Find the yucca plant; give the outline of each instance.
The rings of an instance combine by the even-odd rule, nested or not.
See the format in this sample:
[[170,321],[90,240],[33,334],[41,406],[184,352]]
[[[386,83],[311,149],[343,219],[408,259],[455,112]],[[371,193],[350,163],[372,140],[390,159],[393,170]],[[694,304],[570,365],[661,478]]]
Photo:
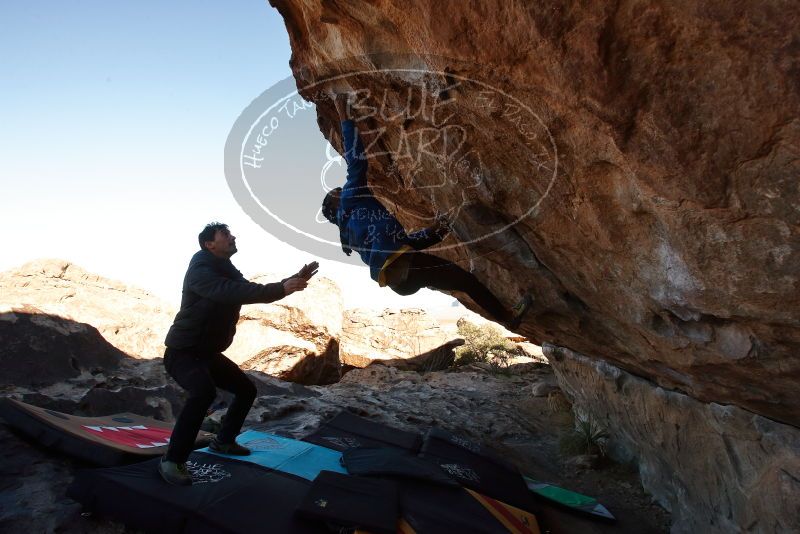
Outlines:
[[562,452],[572,455],[597,455],[601,457],[605,456],[607,452],[608,439],[611,437],[608,431],[593,421],[589,416],[585,418],[579,418],[576,426],[562,437],[559,444]]

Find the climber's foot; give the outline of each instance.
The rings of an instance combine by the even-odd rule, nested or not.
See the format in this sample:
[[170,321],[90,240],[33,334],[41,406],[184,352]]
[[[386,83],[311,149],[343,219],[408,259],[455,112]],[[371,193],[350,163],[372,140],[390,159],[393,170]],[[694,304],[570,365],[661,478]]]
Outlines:
[[181,486],[188,486],[192,485],[192,477],[185,463],[179,463],[168,461],[163,457],[158,464],[158,470],[162,478],[169,484]]
[[230,442],[219,442],[216,437],[209,445],[209,449],[222,454],[241,456],[246,456],[251,454],[251,450],[239,444],[234,441]]

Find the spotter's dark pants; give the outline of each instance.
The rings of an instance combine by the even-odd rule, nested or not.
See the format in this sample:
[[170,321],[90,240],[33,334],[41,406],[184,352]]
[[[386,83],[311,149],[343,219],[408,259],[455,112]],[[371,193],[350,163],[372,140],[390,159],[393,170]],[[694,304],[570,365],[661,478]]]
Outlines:
[[209,408],[215,399],[217,387],[233,393],[235,397],[224,418],[221,430],[217,435],[217,440],[224,443],[232,442],[239,433],[249,410],[256,396],[256,386],[236,364],[220,353],[211,353],[190,349],[182,350],[167,348],[164,357],[164,365],[169,375],[187,392],[189,397],[178,417],[172,433],[166,459],[173,462],[184,463],[193,449],[196,437]]
[[450,261],[422,252],[408,252],[412,257],[406,280],[400,284],[390,286],[392,290],[401,295],[410,295],[425,287],[435,289],[460,291],[465,293],[477,304],[487,312],[497,321],[507,321],[511,319],[510,314],[499,300],[473,275]]

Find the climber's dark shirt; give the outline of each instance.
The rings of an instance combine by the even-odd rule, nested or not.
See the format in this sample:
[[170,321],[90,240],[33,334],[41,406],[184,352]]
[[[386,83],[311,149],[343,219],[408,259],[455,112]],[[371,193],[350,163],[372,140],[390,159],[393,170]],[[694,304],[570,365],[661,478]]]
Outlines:
[[340,230],[340,238],[344,251],[349,255],[353,249],[359,254],[363,262],[369,266],[371,276],[375,282],[379,280],[380,272],[389,257],[406,245],[416,250],[423,250],[441,241],[443,237],[426,229],[413,233],[406,233],[399,221],[374,197],[367,183],[367,159],[364,146],[354,122],[350,120],[346,120],[341,123],[345,159],[347,163],[347,180],[342,189],[337,217],[337,224]]

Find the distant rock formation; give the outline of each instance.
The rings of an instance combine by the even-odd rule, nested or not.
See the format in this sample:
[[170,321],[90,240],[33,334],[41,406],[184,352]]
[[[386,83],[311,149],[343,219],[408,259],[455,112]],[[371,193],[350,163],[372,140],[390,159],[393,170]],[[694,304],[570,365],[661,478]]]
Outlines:
[[443,328],[437,321],[423,310],[415,309],[392,310],[387,309],[379,314],[368,310],[354,309],[345,311],[340,342],[340,360],[345,365],[355,367],[364,367],[376,362],[408,368],[443,368],[453,362],[452,348],[464,342],[456,334]]
[[155,296],[141,289],[91,273],[72,263],[56,259],[43,259],[27,263],[18,268],[0,273],[0,308],[8,309],[28,305],[36,308],[46,314],[57,316],[79,323],[86,323],[97,329],[105,340],[131,357],[148,359],[163,356],[163,340],[174,316],[175,310]]
[[[337,381],[340,377],[340,360],[338,340],[342,327],[343,302],[340,289],[332,280],[322,277],[314,277],[305,290],[293,294],[275,303],[243,306],[233,345],[226,351],[226,355],[245,369],[258,370],[283,379],[304,384],[325,384]],[[265,283],[277,281],[278,276],[260,275],[250,279],[255,282]]]
[[[385,310],[379,313],[363,310],[344,310],[341,291],[335,281],[319,276],[312,279],[306,289],[274,303],[243,305],[234,341],[225,354],[242,367],[301,384],[328,384],[338,381],[346,370],[378,362],[406,369],[442,369],[453,363],[453,347],[463,343],[456,331],[455,320],[443,324],[423,310]],[[1,316],[8,324],[16,320],[11,310],[27,310],[31,317],[19,325],[33,324],[52,327],[41,331],[21,326],[5,330],[8,340],[6,352],[26,361],[26,347],[39,347],[48,354],[41,362],[70,362],[70,354],[81,351],[61,347],[86,347],[77,363],[87,361],[115,348],[128,357],[149,359],[163,357],[163,338],[174,317],[174,310],[145,291],[89,273],[77,266],[61,260],[39,260],[0,274],[0,309],[10,313]],[[49,384],[80,373],[73,368],[72,374],[54,364]],[[276,275],[261,274],[251,278],[253,282],[268,283],[281,279]],[[55,340],[44,348],[45,338]],[[41,337],[42,332],[49,332],[50,338]],[[18,378],[29,379],[24,371]]]
[[[165,335],[172,323],[176,310],[146,291],[91,273],[67,261],[54,259],[32,261],[12,270],[0,273],[0,310],[4,328],[17,320],[14,309],[29,315],[11,329],[0,330],[8,341],[0,354],[21,359],[6,375],[9,381],[16,368],[22,381],[38,380],[51,383],[79,374],[78,369],[64,370],[55,362],[70,362],[74,356],[78,366],[115,348],[127,357],[149,359],[163,357]],[[341,329],[342,303],[339,287],[328,279],[314,278],[306,290],[273,304],[243,306],[234,343],[225,354],[244,367],[268,372],[285,379],[305,383],[328,383],[340,379],[337,341]],[[36,348],[48,354],[34,379],[27,375],[39,363],[23,347]],[[263,283],[273,282],[280,277],[261,275],[252,280]],[[30,324],[50,328],[33,329]]]

